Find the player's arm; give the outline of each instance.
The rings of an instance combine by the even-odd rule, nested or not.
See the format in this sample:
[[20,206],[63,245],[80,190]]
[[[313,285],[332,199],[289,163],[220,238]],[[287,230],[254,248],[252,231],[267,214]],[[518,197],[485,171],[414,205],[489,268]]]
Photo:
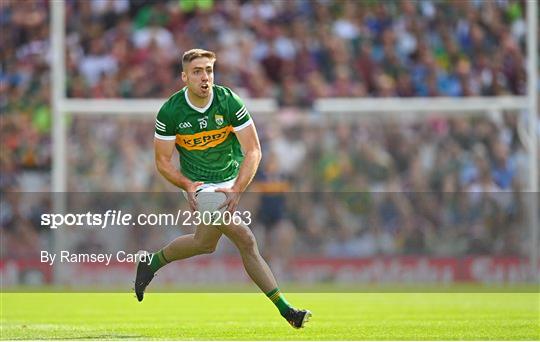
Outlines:
[[215,190],[226,193],[227,199],[221,207],[225,207],[228,211],[233,212],[235,211],[239,201],[241,193],[246,189],[251,182],[256,172],[262,156],[260,144],[255,126],[253,122],[247,126],[243,128],[235,133],[244,154],[244,159],[240,167],[239,173],[234,185],[231,189],[222,188]]
[[181,188],[187,191],[186,187],[187,188],[190,182],[188,178],[182,175],[180,171],[173,165],[172,160],[173,154],[175,147],[175,140],[162,140],[158,138],[154,138],[155,162],[157,169],[163,177],[176,186]]
[[176,168],[172,162],[173,153],[175,148],[175,140],[164,140],[154,137],[155,163],[157,169],[163,177],[176,186],[181,188],[188,193],[188,201],[192,210],[196,210],[196,199],[194,195],[197,187],[203,184],[202,182],[193,182],[186,177]]
[[164,178],[174,185],[184,190],[188,193],[188,201],[192,210],[196,210],[196,203],[195,194],[196,188],[203,182],[193,182],[183,175],[175,166],[172,162],[173,153],[175,148],[176,133],[175,128],[176,123],[170,119],[175,110],[170,101],[167,101],[159,110],[155,123],[154,147],[155,155],[155,164],[157,169]]
[[244,155],[244,159],[241,165],[237,179],[232,189],[235,192],[243,192],[251,182],[256,172],[262,156],[260,144],[255,126],[252,122],[250,125],[239,131],[235,132],[237,138],[241,145]]

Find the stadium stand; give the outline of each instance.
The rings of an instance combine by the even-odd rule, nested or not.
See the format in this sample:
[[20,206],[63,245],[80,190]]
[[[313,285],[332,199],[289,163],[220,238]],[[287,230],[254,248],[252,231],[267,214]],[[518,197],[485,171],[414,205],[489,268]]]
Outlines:
[[[217,51],[218,58],[216,83],[226,85],[249,97],[277,97],[282,111],[292,108],[304,110],[307,116],[315,98],[328,97],[496,96],[508,94],[521,95],[525,92],[523,3],[519,1],[378,2],[370,1],[198,1],[192,8],[177,1],[67,1],[67,94],[71,97],[96,98],[166,97],[179,88],[180,52],[195,46]],[[523,218],[523,207],[515,195],[521,189],[525,164],[525,150],[518,138],[516,117],[507,112],[502,121],[494,122],[487,118],[444,118],[418,123],[393,121],[360,123],[350,126],[337,123],[329,127],[260,125],[265,158],[255,185],[264,185],[270,174],[288,184],[291,190],[318,193],[302,201],[283,199],[288,215],[277,223],[259,216],[262,225],[276,225],[283,246],[294,246],[298,253],[349,257],[418,254],[459,256],[471,254],[522,255],[525,236],[522,229],[508,229],[508,224],[518,227]],[[1,257],[22,257],[37,253],[48,237],[34,214],[51,205],[45,195],[30,203],[19,201],[15,192],[50,192],[51,142],[50,133],[48,1],[6,1],[0,4],[0,22],[10,30],[1,37],[0,103],[1,119],[0,188],[2,195],[0,223],[4,236]],[[151,142],[152,124],[144,120],[135,122],[105,118],[99,120],[76,117],[71,124],[69,191],[164,191],[168,189],[153,170]],[[337,202],[327,192],[338,194],[357,190],[354,196]],[[481,192],[490,192],[492,199],[478,199]]]

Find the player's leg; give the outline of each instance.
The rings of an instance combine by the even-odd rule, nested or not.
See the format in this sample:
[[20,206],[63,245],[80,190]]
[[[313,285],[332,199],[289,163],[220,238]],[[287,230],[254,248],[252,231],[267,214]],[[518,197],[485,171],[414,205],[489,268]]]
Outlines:
[[237,247],[241,255],[246,271],[250,277],[265,294],[277,287],[277,283],[268,265],[259,252],[255,237],[249,228],[245,225],[231,225],[227,226],[220,226],[219,228]]
[[177,238],[172,241],[160,251],[163,260],[154,258],[150,266],[154,271],[156,271],[167,263],[174,261],[183,259],[202,254],[206,254],[214,252],[218,242],[222,234],[222,232],[214,226],[199,226],[194,234],[187,234]]
[[156,271],[167,264],[173,261],[188,258],[195,255],[211,253],[214,251],[221,236],[222,232],[215,227],[209,226],[199,226],[194,234],[189,234],[181,236],[175,239],[162,249],[152,254],[150,263],[140,262],[137,266],[137,272],[135,282],[135,292],[138,300],[142,301],[144,297],[144,291],[153,278]]
[[225,226],[220,226],[220,230],[235,244],[239,251],[246,271],[250,277],[255,283],[277,307],[283,317],[295,328],[301,328],[311,315],[311,312],[304,310],[298,310],[291,306],[280,291],[274,276],[268,265],[259,252],[256,240],[252,232],[247,225],[243,224],[237,225],[232,224]]
[[[195,234],[186,234],[175,239],[162,249],[157,252],[152,254],[152,258],[150,264],[150,270],[155,273],[160,268],[170,262],[201,254],[211,253],[214,251],[218,241],[222,234],[219,230],[214,227],[200,226],[197,227]],[[209,184],[203,184],[196,189],[199,191],[210,186]],[[187,201],[187,193],[183,190],[181,193]]]

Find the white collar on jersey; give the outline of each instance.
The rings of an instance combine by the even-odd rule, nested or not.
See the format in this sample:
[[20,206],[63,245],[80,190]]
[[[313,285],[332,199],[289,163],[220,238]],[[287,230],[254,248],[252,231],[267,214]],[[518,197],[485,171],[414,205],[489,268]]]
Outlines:
[[210,107],[213,101],[214,94],[213,93],[213,88],[210,94],[210,99],[206,106],[202,108],[196,106],[191,103],[188,96],[188,90],[187,88],[184,94],[185,94],[185,98],[187,102],[190,107],[198,112],[203,113]]

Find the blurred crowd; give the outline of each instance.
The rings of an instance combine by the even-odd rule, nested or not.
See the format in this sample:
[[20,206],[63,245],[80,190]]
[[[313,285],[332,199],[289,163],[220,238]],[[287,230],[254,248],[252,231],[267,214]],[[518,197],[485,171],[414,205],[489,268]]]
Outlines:
[[[526,255],[526,239],[529,233],[524,212],[524,202],[530,201],[532,194],[524,194],[528,174],[527,155],[519,138],[517,114],[507,113],[495,119],[481,117],[448,119],[437,116],[425,121],[409,122],[390,120],[333,123],[323,121],[282,124],[268,118],[261,118],[258,123],[264,159],[242,206],[254,214],[254,229],[259,235],[264,252],[282,257],[296,253],[342,257],[355,257],[384,254],[422,254],[452,256],[478,254]],[[139,122],[80,118],[75,121],[70,145],[71,167],[70,188],[74,191],[110,191],[153,192],[176,191],[154,171],[151,140],[139,138],[151,134],[152,126],[143,120]],[[98,132],[97,136],[83,133],[85,131]]]
[[[525,93],[525,6],[523,1],[220,1],[66,0],[67,92],[68,97],[109,98],[167,97],[179,88],[180,54],[193,46],[217,51],[216,83],[232,87],[244,97],[269,97],[277,99],[282,108],[310,108],[315,98],[362,96],[376,97],[521,95]],[[251,209],[257,214],[258,233],[268,255],[302,253],[332,256],[354,256],[409,253],[451,255],[482,253],[523,255],[527,231],[523,222],[523,197],[518,193],[526,178],[526,155],[518,135],[517,115],[507,113],[499,118],[438,118],[410,123],[398,119],[338,124],[321,118],[317,123],[280,125],[280,119],[259,124],[265,156],[253,188],[259,194]],[[49,4],[48,0],[0,1],[1,44],[0,93],[0,191],[50,192],[51,142]],[[69,119],[68,184],[69,191],[171,191],[154,169],[151,144],[152,122],[129,117],[94,119],[75,117]],[[50,207],[50,199],[23,202],[4,194],[1,200],[2,256],[22,256],[37,252],[37,246],[46,242],[42,228],[37,225],[36,213]],[[277,254],[272,246],[281,247]]]
[[359,96],[458,96],[524,94],[526,85],[524,50],[525,37],[524,4],[518,1],[315,1],[308,0],[288,1],[177,1],[104,0],[100,1],[68,1],[68,95],[76,97],[167,97],[179,87],[180,57],[182,52],[196,46],[217,52],[217,83],[241,89],[246,96],[278,98],[282,106],[310,106],[315,98]]
[[[527,239],[530,234],[525,213],[525,204],[534,194],[524,193],[528,172],[528,157],[519,136],[517,113],[505,113],[499,117],[489,118],[484,116],[449,118],[433,116],[427,120],[406,121],[395,119],[360,121],[327,122],[323,119],[306,123],[302,114],[285,124],[270,117],[259,117],[258,124],[264,158],[254,181],[240,206],[254,215],[253,229],[259,237],[261,248],[269,258],[276,256],[280,259],[297,256],[359,257],[377,255],[414,255],[459,256],[472,254],[487,255],[527,255]],[[169,213],[188,208],[177,190],[155,172],[152,143],[153,123],[151,118],[134,119],[74,117],[68,137],[69,191],[96,194],[100,206],[108,195],[102,192],[117,192],[133,199],[133,207],[124,207],[121,201],[112,201],[113,207],[121,206],[134,214],[144,209],[156,213]],[[177,229],[145,231],[135,230],[114,241],[110,232],[99,232],[101,239],[85,232],[78,246],[83,250],[97,246],[128,249],[155,248],[176,234],[189,231]],[[16,206],[2,201],[10,209],[2,217],[2,225],[7,228],[17,224]],[[173,193],[172,201],[164,201],[150,193]],[[27,214],[36,214],[28,203],[20,203]],[[232,247],[223,253],[236,253]],[[16,252],[8,246],[7,251]]]

